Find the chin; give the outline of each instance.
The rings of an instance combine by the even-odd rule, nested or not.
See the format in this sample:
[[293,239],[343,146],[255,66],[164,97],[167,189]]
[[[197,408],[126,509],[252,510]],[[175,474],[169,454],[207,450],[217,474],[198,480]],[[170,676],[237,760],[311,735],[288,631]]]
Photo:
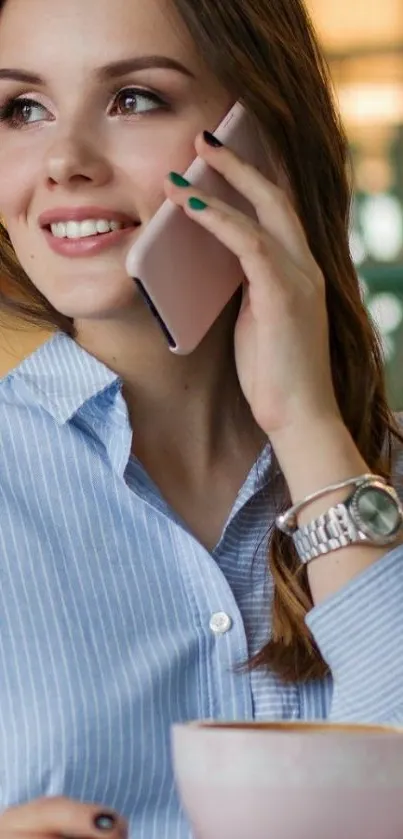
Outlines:
[[126,277],[114,280],[111,276],[106,280],[99,279],[95,282],[93,277],[90,282],[82,281],[79,286],[69,284],[69,288],[62,292],[61,287],[62,283],[58,284],[53,294],[45,289],[40,289],[55,309],[62,314],[73,319],[98,319],[115,318],[121,314],[127,318],[128,310],[134,306],[138,293],[135,285],[131,279]]

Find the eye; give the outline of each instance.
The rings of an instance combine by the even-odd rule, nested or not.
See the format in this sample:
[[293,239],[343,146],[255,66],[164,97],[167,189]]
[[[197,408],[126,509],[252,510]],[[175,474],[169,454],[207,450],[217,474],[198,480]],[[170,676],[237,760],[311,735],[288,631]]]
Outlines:
[[167,109],[167,105],[158,95],[147,90],[132,87],[121,90],[115,97],[111,111],[112,115],[125,116],[135,116],[139,114],[162,109]]
[[44,119],[49,112],[44,106],[32,99],[22,97],[9,100],[4,106],[0,108],[0,121],[6,123],[13,128],[21,128],[28,125],[39,122]]

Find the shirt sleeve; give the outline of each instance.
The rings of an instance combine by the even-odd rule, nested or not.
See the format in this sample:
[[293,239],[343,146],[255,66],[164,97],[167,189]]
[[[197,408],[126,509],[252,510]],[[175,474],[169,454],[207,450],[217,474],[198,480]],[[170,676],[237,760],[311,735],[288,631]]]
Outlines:
[[306,622],[314,637],[323,657],[331,669],[334,686],[333,697],[329,717],[330,722],[343,721],[368,723],[403,724],[403,546],[398,546],[351,581],[338,592],[316,607],[307,615]]

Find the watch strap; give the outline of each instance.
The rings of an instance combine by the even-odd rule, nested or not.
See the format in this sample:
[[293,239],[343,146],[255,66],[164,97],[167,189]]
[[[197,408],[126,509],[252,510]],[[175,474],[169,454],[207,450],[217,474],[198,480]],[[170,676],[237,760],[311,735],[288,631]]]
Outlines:
[[341,548],[368,541],[367,537],[358,530],[353,521],[344,502],[336,505],[310,523],[299,528],[293,533],[292,538],[302,563],[305,564],[318,557]]

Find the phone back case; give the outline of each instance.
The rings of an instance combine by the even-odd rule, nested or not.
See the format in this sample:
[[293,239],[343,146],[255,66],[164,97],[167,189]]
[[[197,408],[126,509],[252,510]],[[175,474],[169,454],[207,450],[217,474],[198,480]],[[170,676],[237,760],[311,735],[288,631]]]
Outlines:
[[[139,281],[140,289],[153,313],[157,318],[168,340],[171,351],[180,354],[188,354],[195,349],[245,278],[239,260],[209,232],[185,215],[183,211],[168,200],[163,204],[130,250],[126,264],[129,275]],[[243,107],[237,103],[214,133],[218,138],[254,166],[263,170],[267,164],[267,155]],[[198,156],[184,175],[195,186],[229,204],[256,219],[254,207]]]

